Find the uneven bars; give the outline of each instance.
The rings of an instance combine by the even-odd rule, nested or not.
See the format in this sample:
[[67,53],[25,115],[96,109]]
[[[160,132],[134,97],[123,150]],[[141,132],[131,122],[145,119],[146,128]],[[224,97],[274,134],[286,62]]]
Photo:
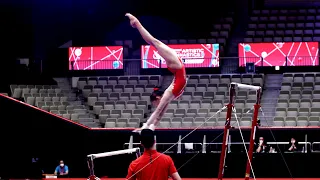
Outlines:
[[140,148],[131,148],[133,149],[129,149],[114,151],[108,152],[95,154],[91,154],[86,157],[91,157],[94,158],[92,159],[105,157],[117,155],[126,154],[137,152],[141,151],[140,150]]
[[259,86],[255,86],[251,85],[243,84],[232,82],[231,84],[235,85],[239,88],[247,89],[256,90],[256,91],[261,89],[261,87]]

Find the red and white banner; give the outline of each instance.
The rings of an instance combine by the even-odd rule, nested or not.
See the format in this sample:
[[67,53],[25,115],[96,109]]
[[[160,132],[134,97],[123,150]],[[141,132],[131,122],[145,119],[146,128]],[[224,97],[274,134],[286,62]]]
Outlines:
[[69,70],[85,70],[118,69],[123,69],[123,47],[121,46],[99,46],[97,47],[70,47],[69,50]]
[[240,43],[238,46],[239,62],[239,66],[245,66],[249,62],[254,62],[256,66],[290,66],[315,66],[319,65],[318,50],[319,52],[318,46],[318,42],[276,42],[272,43]]
[[[212,67],[219,67],[219,44],[179,44],[175,45],[167,45],[176,51],[178,56],[182,59],[184,63],[186,68]],[[159,55],[157,50],[155,47],[148,45],[142,45],[141,50],[142,68],[146,69],[149,68],[161,68],[167,68],[165,60]]]

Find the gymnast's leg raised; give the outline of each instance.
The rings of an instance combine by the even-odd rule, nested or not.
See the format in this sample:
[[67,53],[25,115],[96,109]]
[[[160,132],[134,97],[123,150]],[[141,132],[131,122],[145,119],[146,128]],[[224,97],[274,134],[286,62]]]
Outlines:
[[136,17],[131,14],[127,13],[126,15],[129,19],[132,27],[138,29],[139,32],[144,40],[149,44],[153,46],[157,49],[158,53],[161,57],[165,59],[166,64],[168,68],[174,75],[173,81],[169,87],[163,93],[159,93],[151,96],[151,100],[157,107],[156,109],[147,121],[143,126],[142,129],[149,128],[154,129],[154,126],[157,126],[162,117],[167,109],[169,103],[173,100],[179,98],[182,94],[187,83],[186,73],[184,65],[182,61],[178,56],[175,51],[157,39],[152,36],[142,25]]

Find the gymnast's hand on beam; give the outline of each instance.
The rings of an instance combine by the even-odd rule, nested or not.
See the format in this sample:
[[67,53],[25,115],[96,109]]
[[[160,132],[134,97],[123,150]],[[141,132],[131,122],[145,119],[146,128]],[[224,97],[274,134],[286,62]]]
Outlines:
[[141,133],[141,130],[146,129],[151,129],[153,132],[155,129],[155,128],[154,124],[149,125],[148,126],[145,122],[141,128],[138,128],[132,131],[136,133]]

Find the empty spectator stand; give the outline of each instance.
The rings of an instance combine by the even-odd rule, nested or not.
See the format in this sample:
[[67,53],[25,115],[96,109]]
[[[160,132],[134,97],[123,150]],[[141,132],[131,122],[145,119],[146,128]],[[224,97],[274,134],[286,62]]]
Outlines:
[[[154,85],[165,84],[169,84],[166,82],[161,82],[160,77],[156,76],[122,76],[120,77],[85,77],[79,78],[78,86],[82,91],[83,96],[87,98],[87,105],[92,109],[91,113],[99,116],[99,122],[107,128],[120,127],[138,127],[140,122],[145,121],[144,114],[149,113],[148,105],[150,105],[149,99],[150,95],[153,90]],[[246,74],[244,75],[190,75],[185,91],[179,100],[174,100],[169,104],[169,108],[165,114],[163,119],[160,123],[160,127],[165,128],[191,128],[198,125],[214,114],[228,102],[228,87],[231,82],[236,82],[263,86],[264,75],[256,75]],[[249,126],[251,119],[251,113],[246,114],[256,101],[256,91],[237,91],[237,101],[236,99],[237,114],[241,121],[241,125],[245,126]],[[225,112],[221,112],[217,117],[211,119],[204,127],[215,127],[222,126],[225,122]]]
[[163,43],[168,44],[219,44],[220,46],[220,51],[223,52],[227,45],[228,39],[229,38],[233,28],[234,20],[233,22],[233,17],[234,13],[229,13],[225,15],[224,15],[216,20],[214,24],[212,26],[212,30],[209,35],[205,38],[195,39],[174,39],[164,40],[166,39],[161,40]]
[[274,118],[274,126],[320,126],[319,122],[320,110],[320,73],[285,73],[283,76],[283,80],[280,93],[278,100],[276,111],[276,115]]
[[91,113],[98,117],[100,123],[105,127],[138,127],[140,122],[144,120],[145,115],[148,111],[150,103],[150,95],[153,91],[154,87],[162,83],[160,76],[112,76],[110,77],[83,77],[79,78],[77,85],[83,96],[89,109],[92,109]]
[[60,88],[59,85],[11,85],[10,87],[12,96],[13,98],[22,100],[29,104],[37,107],[44,110],[60,116],[83,124],[89,127],[99,127],[99,125],[95,122],[93,117],[88,113],[88,111],[81,101],[78,100],[76,94],[71,90],[71,86],[64,86]]
[[320,29],[319,31],[320,23],[319,24],[320,16],[320,9],[312,8],[308,9],[272,9],[254,10],[252,13],[244,41],[247,42],[303,42],[320,41]]

